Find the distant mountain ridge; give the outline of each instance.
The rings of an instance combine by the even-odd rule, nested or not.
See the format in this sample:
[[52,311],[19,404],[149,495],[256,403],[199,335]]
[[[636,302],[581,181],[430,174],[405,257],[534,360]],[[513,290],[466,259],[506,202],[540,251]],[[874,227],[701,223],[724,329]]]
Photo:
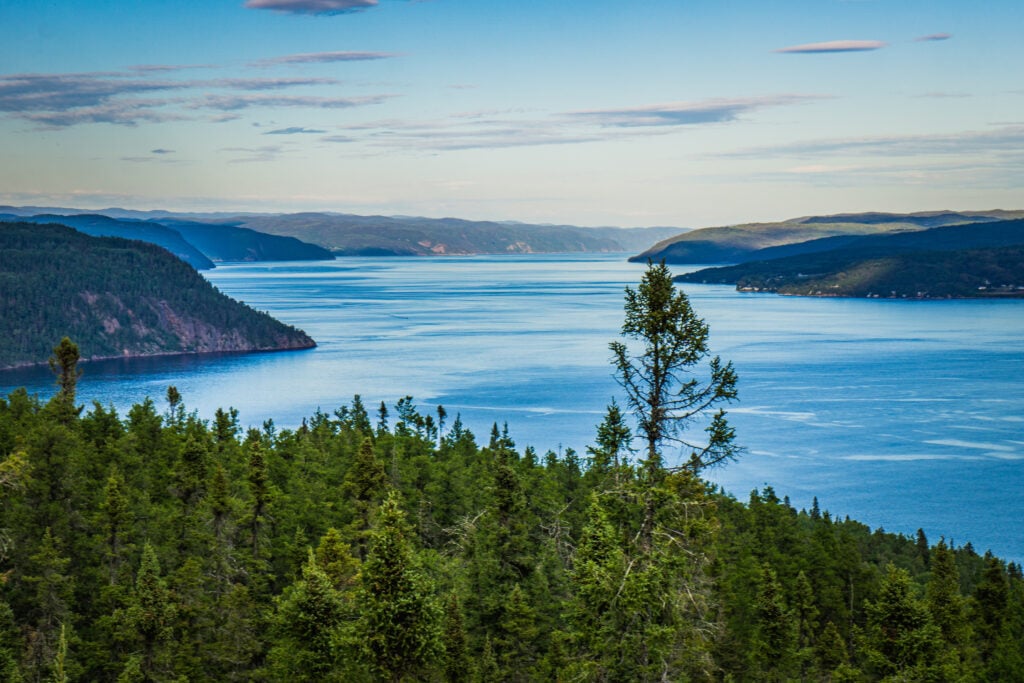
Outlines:
[[[0,207],[0,213],[22,216],[43,213],[62,217],[77,213],[100,214],[123,221],[159,224],[178,230],[184,238],[213,260],[244,260],[237,255],[221,258],[204,241],[203,224],[214,229],[251,230],[263,235],[299,240],[319,246],[327,256],[417,256],[495,254],[637,252],[660,240],[683,233],[687,228],[669,227],[622,228],[519,223],[511,221],[477,221],[452,218],[429,218],[409,216],[363,216],[330,212],[278,213],[178,213],[160,210],[138,211],[114,208],[88,212],[68,208],[40,207]],[[278,255],[286,248],[282,241],[265,252]],[[236,234],[230,238],[219,238],[237,245],[246,240]]]
[[[900,214],[875,212],[821,216],[806,216],[773,223],[755,223],[697,229],[662,241],[631,259],[635,261],[664,260],[671,264],[715,264],[744,262],[765,257],[763,250],[778,248],[776,255],[803,253],[820,249],[825,245],[814,245],[812,241],[827,238],[851,237],[899,232],[909,232],[950,225],[999,221],[1024,217],[1024,211],[987,210],[983,211],[941,211]],[[793,245],[791,252],[782,249],[788,245]],[[836,245],[844,242],[837,239]]]
[[919,231],[856,237],[831,237],[800,244],[754,251],[752,260],[733,266],[709,268],[678,276],[679,282],[736,284],[739,290],[813,296],[858,296],[898,298],[1024,297],[1024,219],[940,226]]
[[54,345],[66,335],[77,343],[84,359],[191,353],[300,349],[316,346],[309,336],[222,294],[188,264],[154,244],[114,237],[92,237],[65,225],[10,222],[0,223],[0,369],[46,362]]
[[321,247],[303,242],[293,237],[265,234],[249,229],[235,226],[206,223],[168,217],[143,221],[136,218],[115,218],[100,214],[39,214],[24,216],[8,213],[0,213],[0,220],[59,224],[68,226],[92,236],[106,236],[140,240],[161,246],[199,270],[214,268],[218,261],[311,260],[329,260],[334,258],[333,254]]
[[474,221],[452,218],[433,218],[353,215],[320,213],[300,213],[272,216],[252,216],[231,219],[231,223],[272,234],[288,235],[318,244],[338,255],[370,255],[415,256],[487,254],[574,253],[632,252],[669,235],[676,235],[683,229],[670,227],[635,228],[589,227],[488,221]]
[[128,222],[96,214],[66,215],[44,214],[22,217],[0,214],[0,220],[37,224],[57,224],[66,226],[88,235],[96,237],[115,237],[138,240],[160,246],[198,270],[214,268],[212,260],[187,241],[176,231],[156,223]]

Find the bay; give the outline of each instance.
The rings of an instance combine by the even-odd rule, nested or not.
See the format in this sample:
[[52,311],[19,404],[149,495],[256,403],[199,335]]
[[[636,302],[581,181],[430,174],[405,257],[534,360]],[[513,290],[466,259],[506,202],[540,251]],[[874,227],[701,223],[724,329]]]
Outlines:
[[[320,346],[309,351],[119,360],[83,364],[79,401],[114,405],[121,413],[148,394],[162,407],[168,385],[176,386],[190,409],[209,419],[217,407],[237,407],[243,424],[257,426],[271,418],[279,428],[293,428],[318,409],[329,413],[359,393],[369,408],[411,394],[423,413],[442,405],[485,441],[493,423],[506,424],[518,446],[563,453],[570,447],[583,455],[612,396],[624,400],[611,372],[608,343],[617,338],[622,319],[622,288],[639,280],[644,266],[625,262],[623,255],[535,255],[434,258],[348,258],[335,261],[222,265],[205,275],[222,291],[311,334]],[[801,298],[739,293],[726,286],[685,285],[694,307],[710,326],[712,351],[734,362],[740,378],[740,400],[729,415],[746,454],[708,477],[743,500],[753,488],[769,485],[797,507],[809,507],[814,496],[835,515],[848,515],[874,527],[911,534],[920,526],[934,542],[941,536],[959,545],[967,541],[1010,559],[1024,560],[1024,536],[1016,524],[1024,512],[1024,301],[905,301]],[[0,372],[0,393],[21,386],[49,397],[54,385],[46,369]]]

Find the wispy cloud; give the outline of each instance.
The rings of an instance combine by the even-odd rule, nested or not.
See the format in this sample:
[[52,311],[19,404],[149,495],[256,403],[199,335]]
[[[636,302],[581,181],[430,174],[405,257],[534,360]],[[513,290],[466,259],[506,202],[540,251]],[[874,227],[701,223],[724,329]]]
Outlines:
[[388,59],[397,56],[391,53],[377,52],[333,51],[329,52],[294,54],[250,62],[250,66],[263,67],[280,65],[317,64],[360,61],[370,61]]
[[142,122],[157,123],[183,120],[187,118],[179,113],[162,109],[166,104],[166,100],[132,100],[87,107],[78,107],[61,110],[19,113],[21,118],[45,127],[59,128],[88,123],[106,123],[133,127]]
[[119,96],[144,94],[185,88],[189,86],[180,82],[161,80],[145,80],[122,77],[121,73],[97,73],[65,74],[18,74],[0,77],[0,112],[20,113],[25,112],[59,112],[77,108],[98,107]]
[[218,66],[214,64],[181,65],[159,64],[146,64],[144,65],[135,65],[128,67],[129,70],[140,73],[151,73],[155,72],[159,73],[176,72],[186,70],[215,68]]
[[219,151],[228,153],[239,154],[243,156],[237,156],[229,160],[230,163],[240,163],[263,162],[274,161],[281,155],[285,148],[281,145],[266,145],[257,147],[231,147],[223,148]]
[[823,95],[783,95],[661,104],[634,107],[566,112],[539,117],[536,112],[516,110],[473,112],[454,115],[446,119],[420,121],[386,120],[344,127],[342,139],[321,138],[325,141],[360,141],[371,147],[429,151],[446,151],[574,144],[669,134],[680,127],[726,123],[763,108],[796,104],[824,99]]
[[849,52],[858,52],[878,50],[887,46],[885,42],[874,40],[838,40],[833,41],[805,44],[780,48],[773,51],[777,53],[802,54],[836,53]]
[[342,109],[377,104],[389,99],[392,95],[378,95],[346,98],[342,97],[299,96],[275,95],[244,95],[240,96],[220,95],[209,95],[193,103],[190,107],[228,111],[235,111],[251,107],[299,107],[315,109]]
[[174,150],[158,148],[150,151],[149,156],[132,156],[122,157],[120,160],[137,163],[154,163],[175,164],[182,163],[182,160],[173,157]]
[[256,9],[266,9],[284,13],[319,15],[334,15],[358,12],[377,6],[377,0],[247,0],[244,4],[245,8]]
[[849,154],[880,154],[886,156],[989,154],[1021,156],[1024,152],[1024,125],[1011,125],[992,130],[969,131],[935,134],[880,136],[824,139],[751,148],[725,153],[719,156],[752,158],[781,157],[804,157]]
[[699,102],[683,102],[660,104],[631,108],[595,110],[571,112],[569,116],[587,119],[603,126],[634,127],[691,125],[734,121],[742,114],[769,107],[796,104],[823,99],[823,96],[807,95],[778,95],[764,97],[725,99],[716,99]]
[[223,91],[241,91],[257,93],[289,89],[338,85],[338,80],[327,78],[290,77],[272,78],[170,79],[141,78],[138,71],[54,74],[16,74],[0,77],[0,115],[14,116],[48,128],[57,128],[89,123],[103,123],[132,126],[145,122],[159,122],[189,119],[188,111],[199,109],[234,111],[258,106],[277,107],[344,108],[379,103],[390,96],[386,95],[355,97],[323,97],[299,95],[231,95]]
[[323,134],[328,131],[317,129],[312,129],[301,127],[288,127],[286,128],[276,129],[262,133],[265,135],[283,135],[306,134]]
[[255,91],[274,90],[297,87],[325,85],[336,85],[339,81],[329,78],[236,78],[232,79],[220,79],[208,81],[198,81],[193,83],[191,87],[206,87]]
[[948,33],[936,33],[922,36],[913,39],[917,42],[921,42],[942,41],[948,40],[952,38],[952,34]]

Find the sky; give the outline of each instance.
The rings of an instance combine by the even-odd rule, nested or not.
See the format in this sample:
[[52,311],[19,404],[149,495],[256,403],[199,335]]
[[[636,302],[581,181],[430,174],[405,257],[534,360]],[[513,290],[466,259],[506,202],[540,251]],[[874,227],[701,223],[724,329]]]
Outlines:
[[78,1],[0,0],[0,204],[186,211],[324,211],[593,225],[698,227],[852,211],[1024,208],[1024,2],[1017,0],[642,0],[615,2],[603,0],[214,0]]

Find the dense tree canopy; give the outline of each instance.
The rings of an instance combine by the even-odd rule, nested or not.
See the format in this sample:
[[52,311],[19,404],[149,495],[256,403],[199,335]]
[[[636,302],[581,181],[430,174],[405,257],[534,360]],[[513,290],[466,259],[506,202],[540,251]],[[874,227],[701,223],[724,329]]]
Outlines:
[[1012,680],[1024,664],[1024,584],[1020,566],[973,550],[879,531],[820,509],[796,510],[770,488],[753,492],[745,504],[705,483],[691,468],[657,471],[633,461],[623,415],[613,403],[586,458],[517,449],[508,429],[495,428],[485,446],[455,417],[448,428],[418,410],[409,396],[393,407],[397,422],[372,425],[360,396],[328,415],[319,411],[294,429],[240,429],[235,410],[218,410],[211,421],[187,410],[188,397],[168,389],[165,409],[147,398],[123,415],[99,404],[69,411],[64,389],[47,402],[20,389],[0,400],[0,681],[385,681]]

